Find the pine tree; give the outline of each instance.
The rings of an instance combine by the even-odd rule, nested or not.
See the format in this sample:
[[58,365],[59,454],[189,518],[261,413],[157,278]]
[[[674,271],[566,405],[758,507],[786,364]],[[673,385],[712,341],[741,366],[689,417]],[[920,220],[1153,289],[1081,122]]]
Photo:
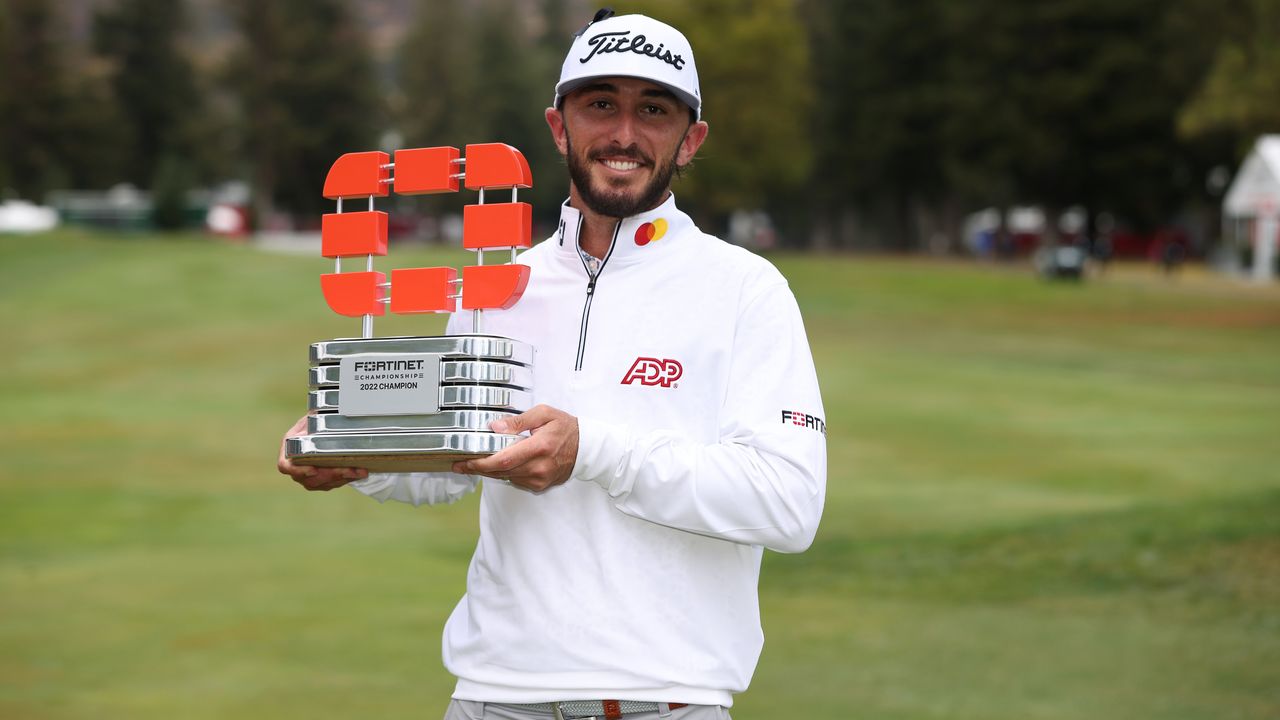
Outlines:
[[11,0],[0,8],[0,62],[5,78],[0,89],[0,107],[4,113],[0,128],[0,173],[6,187],[21,197],[39,201],[47,190],[68,182],[70,170],[65,148],[67,117],[71,104],[66,67],[63,61],[61,23],[56,7],[44,0]]
[[230,88],[239,100],[245,159],[251,169],[255,213],[261,221],[276,205],[299,216],[317,216],[325,206],[319,192],[329,167],[342,153],[373,148],[385,119],[366,39],[345,2],[338,0],[274,0],[268,4],[245,0],[228,0],[243,39],[229,66]]
[[465,2],[458,0],[422,0],[418,5],[414,23],[400,51],[398,60],[400,85],[404,97],[399,117],[406,145],[412,147],[462,144],[476,139],[472,136],[477,123],[487,122],[487,118],[475,117],[471,104],[481,91],[476,63],[479,55],[474,45],[475,24]]
[[49,190],[72,188],[103,188],[123,180],[119,170],[127,151],[118,106],[101,77],[70,61],[76,54],[70,50],[63,17],[57,5],[40,0],[12,0],[0,6],[0,128],[0,195],[12,193],[33,201],[42,201]]
[[[404,96],[400,119],[407,146],[453,145],[459,147],[478,142],[505,142],[519,149],[529,162],[534,176],[534,192],[521,196],[533,202],[540,221],[551,223],[565,192],[565,176],[542,115],[553,94],[559,57],[551,61],[550,40],[540,40],[524,32],[520,7],[508,0],[487,0],[469,5],[453,0],[431,0],[420,3],[414,25],[401,50],[399,60]],[[560,56],[569,45],[567,35],[556,42]],[[449,199],[434,202],[436,209],[452,207]]]
[[1259,134],[1280,132],[1280,0],[1250,0],[1242,15],[1250,21],[1227,36],[1217,49],[1209,73],[1195,94],[1179,112],[1179,129],[1185,137],[1201,137],[1224,131],[1238,132],[1247,145]]
[[711,0],[695,3],[666,0],[644,3],[619,4],[618,12],[641,12],[673,25],[685,34],[694,48],[703,97],[703,117],[712,127],[695,166],[674,186],[683,204],[707,219],[719,220],[736,208],[754,209],[764,207],[772,197],[793,193],[808,177],[813,157],[808,124],[814,96],[808,39],[791,0]]
[[95,14],[94,37],[96,51],[111,62],[110,83],[124,119],[130,153],[122,169],[122,177],[138,185],[151,185],[162,155],[190,158],[198,154],[198,139],[195,135],[196,120],[205,112],[193,65],[179,47],[185,27],[185,3],[168,0],[120,0]]

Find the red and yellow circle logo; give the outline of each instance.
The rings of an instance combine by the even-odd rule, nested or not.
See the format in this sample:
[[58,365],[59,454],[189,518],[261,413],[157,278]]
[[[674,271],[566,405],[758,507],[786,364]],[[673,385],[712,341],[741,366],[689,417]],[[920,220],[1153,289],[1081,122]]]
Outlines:
[[640,225],[635,234],[635,243],[639,246],[644,246],[660,239],[664,236],[668,228],[667,220],[659,218],[652,222],[648,222]]

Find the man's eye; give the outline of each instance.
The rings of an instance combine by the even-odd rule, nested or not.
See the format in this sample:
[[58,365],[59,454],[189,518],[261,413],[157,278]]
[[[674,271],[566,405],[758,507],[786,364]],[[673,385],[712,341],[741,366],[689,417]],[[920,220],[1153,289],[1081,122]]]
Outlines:
[[611,108],[610,102],[603,100],[596,100],[591,103],[591,107],[602,110]]
[[644,107],[644,113],[652,115],[658,115],[665,114],[665,109],[660,106],[654,105],[649,105]]

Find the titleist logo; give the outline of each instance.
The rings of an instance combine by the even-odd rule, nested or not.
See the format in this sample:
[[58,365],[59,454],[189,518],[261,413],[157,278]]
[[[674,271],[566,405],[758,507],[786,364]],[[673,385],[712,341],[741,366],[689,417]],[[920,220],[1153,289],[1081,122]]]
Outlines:
[[625,52],[629,51],[638,54],[658,59],[671,65],[678,70],[682,70],[686,61],[680,54],[674,54],[669,50],[664,50],[663,44],[654,45],[648,42],[646,36],[642,34],[630,38],[630,31],[621,31],[600,34],[588,39],[587,43],[592,47],[591,52],[585,57],[579,59],[580,63],[585,63],[598,54]]

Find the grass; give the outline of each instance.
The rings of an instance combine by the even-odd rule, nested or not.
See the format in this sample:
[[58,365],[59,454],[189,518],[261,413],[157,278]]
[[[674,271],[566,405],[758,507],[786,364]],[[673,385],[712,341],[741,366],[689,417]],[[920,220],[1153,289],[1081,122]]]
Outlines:
[[[815,547],[796,557],[767,554],[761,588],[767,644],[752,686],[733,708],[738,720],[773,718],[1272,718],[1280,715],[1280,469],[1274,450],[1280,425],[1280,293],[1194,272],[1167,279],[1141,268],[1118,268],[1079,287],[1038,283],[1025,269],[889,259],[783,256],[775,258],[800,298],[823,385],[831,461],[827,512]],[[0,372],[0,718],[310,718],[439,716],[452,685],[439,660],[439,629],[460,593],[476,530],[474,498],[447,509],[381,506],[351,492],[307,495],[273,472],[279,434],[303,411],[306,345],[355,327],[325,311],[315,279],[328,263],[185,237],[89,236],[69,231],[31,238],[0,237],[0,323],[8,344]],[[440,319],[398,318],[379,323],[379,333],[437,333]],[[397,264],[462,264],[460,250],[398,253]]]

